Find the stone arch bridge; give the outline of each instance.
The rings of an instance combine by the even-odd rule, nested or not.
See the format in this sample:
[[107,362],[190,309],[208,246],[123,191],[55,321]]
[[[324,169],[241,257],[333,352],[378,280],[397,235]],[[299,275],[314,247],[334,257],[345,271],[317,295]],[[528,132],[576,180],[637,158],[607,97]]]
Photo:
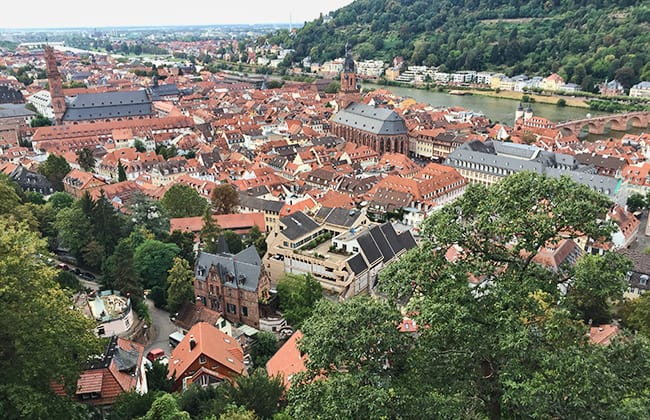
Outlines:
[[650,123],[650,111],[642,111],[638,112],[633,112],[622,114],[616,114],[596,117],[558,123],[557,128],[565,135],[569,135],[573,134],[577,136],[586,127],[589,134],[601,134],[605,133],[606,128],[616,131],[626,131],[630,126],[640,128],[646,128]]

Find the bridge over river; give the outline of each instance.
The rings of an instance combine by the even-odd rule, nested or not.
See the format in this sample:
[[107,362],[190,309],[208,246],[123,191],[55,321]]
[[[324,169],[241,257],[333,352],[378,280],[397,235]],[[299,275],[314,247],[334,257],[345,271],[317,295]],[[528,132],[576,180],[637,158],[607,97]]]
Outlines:
[[608,129],[616,131],[627,131],[630,127],[641,128],[647,128],[650,123],[650,111],[640,111],[621,114],[615,114],[595,117],[563,122],[557,124],[557,128],[565,135],[569,135],[573,134],[577,136],[586,128],[590,134],[603,134]]

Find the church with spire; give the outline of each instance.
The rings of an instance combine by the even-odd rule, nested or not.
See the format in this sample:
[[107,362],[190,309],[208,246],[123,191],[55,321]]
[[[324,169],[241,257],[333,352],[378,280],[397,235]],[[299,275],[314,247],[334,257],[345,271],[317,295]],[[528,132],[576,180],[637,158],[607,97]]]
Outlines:
[[342,72],[340,78],[340,91],[343,93],[355,93],[360,92],[357,85],[356,74],[356,66],[351,54],[348,50],[348,47],[346,43],[346,55]]

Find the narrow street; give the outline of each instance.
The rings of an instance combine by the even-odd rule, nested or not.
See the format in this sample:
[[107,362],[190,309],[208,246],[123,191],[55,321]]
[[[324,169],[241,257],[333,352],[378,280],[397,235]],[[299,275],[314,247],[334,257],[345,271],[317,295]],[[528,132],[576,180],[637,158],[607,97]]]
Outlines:
[[168,338],[171,333],[177,330],[175,325],[171,321],[169,317],[169,313],[154,306],[153,301],[149,299],[145,299],[151,318],[152,324],[147,332],[149,339],[148,345],[146,346],[145,353],[146,354],[153,348],[162,348],[169,357],[171,351]]

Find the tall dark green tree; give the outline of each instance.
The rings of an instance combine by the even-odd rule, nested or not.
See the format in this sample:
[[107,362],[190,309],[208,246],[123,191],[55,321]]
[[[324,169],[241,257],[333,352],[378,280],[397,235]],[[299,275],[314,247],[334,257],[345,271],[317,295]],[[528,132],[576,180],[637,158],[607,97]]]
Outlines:
[[219,238],[221,236],[222,232],[220,228],[213,218],[211,209],[207,207],[202,217],[203,221],[203,226],[200,232],[201,248],[204,251],[210,253],[217,253]]
[[130,295],[132,299],[137,300],[142,299],[143,293],[143,288],[142,281],[134,263],[134,252],[129,239],[122,239],[117,245],[112,255],[107,258],[102,267],[102,284],[109,289],[118,290],[125,296]]
[[167,278],[168,287],[167,292],[167,308],[170,313],[176,313],[185,302],[193,303],[194,299],[194,277],[193,272],[187,261],[182,258],[175,257]]
[[126,171],[124,166],[121,162],[121,160],[118,160],[118,182],[123,182],[127,180],[127,176]]

